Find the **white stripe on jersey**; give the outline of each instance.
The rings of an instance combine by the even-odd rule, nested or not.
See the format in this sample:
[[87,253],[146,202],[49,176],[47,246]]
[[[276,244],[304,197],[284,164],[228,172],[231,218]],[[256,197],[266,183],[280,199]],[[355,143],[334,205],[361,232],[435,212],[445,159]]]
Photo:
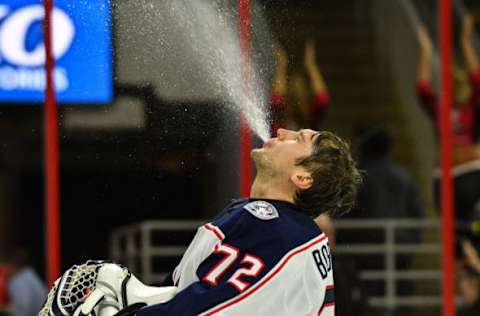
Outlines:
[[173,276],[174,284],[178,287],[178,291],[180,291],[187,287],[191,284],[199,280],[196,274],[199,265],[208,257],[213,253],[216,245],[220,243],[225,237],[222,231],[216,226],[209,223],[199,228],[193,240],[190,244],[182,258],[179,264],[175,269]]
[[218,227],[213,225],[214,224],[208,223],[203,226],[203,227],[211,231],[216,235],[219,240],[223,240],[225,239],[225,235],[223,233]]

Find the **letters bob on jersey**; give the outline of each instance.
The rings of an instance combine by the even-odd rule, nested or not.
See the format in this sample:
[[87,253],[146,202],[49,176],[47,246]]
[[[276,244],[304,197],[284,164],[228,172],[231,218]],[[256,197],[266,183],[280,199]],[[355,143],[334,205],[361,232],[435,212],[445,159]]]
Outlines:
[[[109,0],[85,0],[81,1],[61,0],[55,0],[55,7],[52,12],[53,32],[53,52],[56,62],[54,76],[58,101],[62,103],[75,104],[106,104],[111,102],[113,93],[112,79],[111,21]],[[5,0],[0,3],[0,103],[29,103],[44,102],[45,74],[44,68],[45,56],[42,25],[44,16],[43,2],[39,0]]]

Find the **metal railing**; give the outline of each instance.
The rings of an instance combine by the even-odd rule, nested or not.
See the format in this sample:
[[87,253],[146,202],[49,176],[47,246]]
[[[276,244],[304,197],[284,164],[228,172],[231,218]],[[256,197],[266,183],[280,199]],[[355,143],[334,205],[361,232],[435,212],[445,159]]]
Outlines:
[[384,243],[377,243],[346,245],[338,245],[335,250],[335,255],[353,255],[358,254],[383,255],[384,263],[384,270],[368,270],[360,271],[360,279],[364,281],[383,281],[385,285],[385,292],[383,297],[374,296],[368,298],[368,304],[372,307],[381,307],[389,309],[393,309],[398,307],[427,306],[441,306],[441,296],[434,295],[430,296],[424,295],[418,295],[405,297],[397,295],[396,287],[397,281],[441,280],[441,271],[437,269],[421,270],[397,270],[396,265],[397,255],[441,254],[442,248],[440,242],[418,243],[400,244],[395,242],[397,233],[402,230],[417,230],[421,232],[431,229],[439,230],[440,222],[435,220],[393,219],[384,220],[382,219],[370,220],[340,220],[335,223],[335,228],[344,230],[353,229],[357,231],[362,229],[366,234],[369,230],[382,228],[384,237]]
[[[399,244],[395,242],[398,232],[404,230],[416,230],[423,233],[428,230],[438,231],[440,226],[439,220],[389,219],[373,219],[371,220],[339,220],[335,222],[335,228],[342,231],[349,230],[362,231],[366,233],[372,230],[382,230],[383,236],[382,241],[373,243],[337,244],[334,253],[336,257],[343,256],[368,255],[382,255],[384,268],[379,270],[365,270],[359,271],[359,279],[364,282],[382,282],[385,286],[384,295],[367,297],[369,306],[378,308],[393,309],[400,307],[431,306],[441,306],[441,299],[440,295],[416,295],[405,297],[397,294],[396,285],[398,281],[428,281],[441,279],[441,273],[439,269],[419,270],[398,270],[395,263],[398,255],[405,255],[432,254],[441,255],[441,246],[439,242],[403,243]],[[160,283],[169,271],[158,269],[153,260],[180,259],[190,241],[185,238],[185,233],[191,233],[192,238],[196,229],[208,221],[149,221],[117,229],[112,233],[110,245],[111,258],[126,265],[147,284]],[[154,242],[152,236],[156,233],[166,233],[170,235],[184,234],[183,243],[178,245],[178,240],[168,239],[173,242]]]

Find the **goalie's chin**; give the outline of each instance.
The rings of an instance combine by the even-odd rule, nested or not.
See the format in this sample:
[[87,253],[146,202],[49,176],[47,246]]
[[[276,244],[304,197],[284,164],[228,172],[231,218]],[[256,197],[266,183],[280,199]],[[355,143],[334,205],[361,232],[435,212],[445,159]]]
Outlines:
[[258,172],[264,169],[268,169],[269,165],[270,165],[269,152],[264,148],[256,148],[251,151],[251,157],[255,164],[257,171]]
[[250,156],[254,161],[260,160],[261,156],[265,154],[265,149],[263,148],[256,148],[252,150],[251,149]]

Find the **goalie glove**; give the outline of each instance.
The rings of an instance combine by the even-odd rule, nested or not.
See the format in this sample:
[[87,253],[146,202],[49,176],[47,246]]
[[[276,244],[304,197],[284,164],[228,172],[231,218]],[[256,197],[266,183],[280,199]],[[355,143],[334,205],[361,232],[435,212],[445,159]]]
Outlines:
[[103,261],[90,261],[83,264],[73,266],[65,272],[63,276],[55,282],[44,305],[39,313],[39,316],[73,316],[84,315],[97,316],[112,316],[130,305],[141,306],[166,302],[174,296],[176,287],[150,287],[143,284],[125,267]]
[[90,261],[80,265],[75,265],[68,269],[60,278],[55,281],[53,286],[47,296],[47,299],[39,313],[39,316],[67,316],[72,315],[83,302],[88,295],[95,289],[96,282],[99,268],[105,263],[101,261]]

